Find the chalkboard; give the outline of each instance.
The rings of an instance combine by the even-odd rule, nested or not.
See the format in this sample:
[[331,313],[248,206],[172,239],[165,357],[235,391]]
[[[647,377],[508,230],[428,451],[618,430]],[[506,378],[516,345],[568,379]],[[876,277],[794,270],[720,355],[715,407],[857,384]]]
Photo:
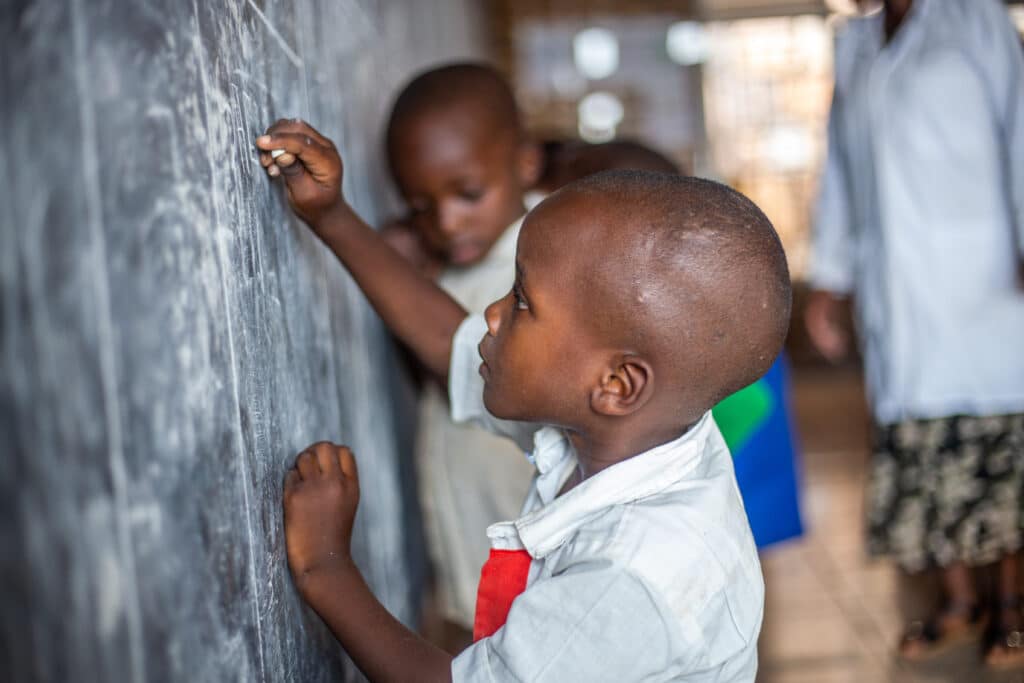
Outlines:
[[286,115],[307,118],[338,143],[346,160],[345,194],[370,221],[380,219],[392,200],[381,158],[381,128],[394,91],[411,73],[431,62],[480,53],[480,15],[473,0],[106,0],[43,0],[3,4],[1,27],[4,96],[0,109],[0,184],[3,194],[0,240],[0,570],[3,595],[0,676],[5,681],[354,681],[358,674],[312,613],[300,604],[287,574],[280,520],[282,475],[299,448],[322,438],[350,443],[359,457],[363,494],[355,541],[358,562],[378,596],[403,620],[413,618],[414,596],[398,442],[402,439],[390,395],[392,356],[385,332],[334,258],[287,212],[282,196],[259,169],[251,141],[271,122]]

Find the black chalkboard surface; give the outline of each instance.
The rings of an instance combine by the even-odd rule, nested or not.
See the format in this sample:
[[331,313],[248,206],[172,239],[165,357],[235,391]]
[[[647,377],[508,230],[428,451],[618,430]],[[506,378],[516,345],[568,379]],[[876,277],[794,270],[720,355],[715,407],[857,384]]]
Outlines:
[[3,3],[0,20],[4,96],[0,105],[0,212],[0,580],[0,681],[353,681],[357,674],[313,614],[300,605],[287,574],[280,525],[281,477],[297,450],[318,439],[351,443],[360,461],[363,501],[357,521],[356,557],[379,596],[403,619],[412,619],[414,600],[406,542],[395,414],[389,395],[390,350],[382,327],[334,259],[287,211],[279,188],[271,187],[258,165],[251,140],[276,118],[301,115],[337,141],[346,159],[346,195],[370,221],[380,218],[389,197],[379,149],[380,130],[394,90],[415,70],[430,62],[474,52],[474,2],[350,0],[43,0]]

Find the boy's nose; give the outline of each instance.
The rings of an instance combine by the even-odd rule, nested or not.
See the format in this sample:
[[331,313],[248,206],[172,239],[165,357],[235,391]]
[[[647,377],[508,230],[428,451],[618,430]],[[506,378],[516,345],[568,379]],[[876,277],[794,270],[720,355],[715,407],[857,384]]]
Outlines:
[[438,209],[438,213],[437,217],[438,225],[442,233],[449,236],[453,236],[459,232],[461,224],[461,216],[458,210],[450,206],[441,205]]
[[491,336],[496,336],[499,330],[501,323],[501,305],[508,296],[495,301],[488,306],[485,310],[484,315],[487,325],[488,331]]

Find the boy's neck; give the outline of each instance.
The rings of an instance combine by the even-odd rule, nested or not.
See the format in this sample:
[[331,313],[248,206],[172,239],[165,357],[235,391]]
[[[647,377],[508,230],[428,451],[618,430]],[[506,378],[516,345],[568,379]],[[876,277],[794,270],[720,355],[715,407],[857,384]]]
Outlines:
[[682,427],[674,426],[649,429],[642,431],[627,429],[612,429],[605,433],[586,433],[579,431],[568,431],[568,435],[576,453],[578,464],[578,472],[570,480],[563,492],[603,470],[611,466],[679,438],[690,430],[696,422]]

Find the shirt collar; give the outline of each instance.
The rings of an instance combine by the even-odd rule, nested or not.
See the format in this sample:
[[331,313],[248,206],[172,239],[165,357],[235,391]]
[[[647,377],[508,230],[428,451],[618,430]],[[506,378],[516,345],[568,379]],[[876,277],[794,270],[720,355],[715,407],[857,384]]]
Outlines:
[[537,491],[543,505],[513,522],[523,545],[534,558],[542,558],[557,548],[584,523],[610,506],[632,502],[655,494],[687,476],[698,466],[714,423],[707,412],[693,427],[680,437],[611,466],[591,477],[560,497],[556,497],[568,474],[576,464],[576,456],[567,436],[560,430],[548,427],[539,430],[535,436],[535,450],[531,457],[538,470]]

